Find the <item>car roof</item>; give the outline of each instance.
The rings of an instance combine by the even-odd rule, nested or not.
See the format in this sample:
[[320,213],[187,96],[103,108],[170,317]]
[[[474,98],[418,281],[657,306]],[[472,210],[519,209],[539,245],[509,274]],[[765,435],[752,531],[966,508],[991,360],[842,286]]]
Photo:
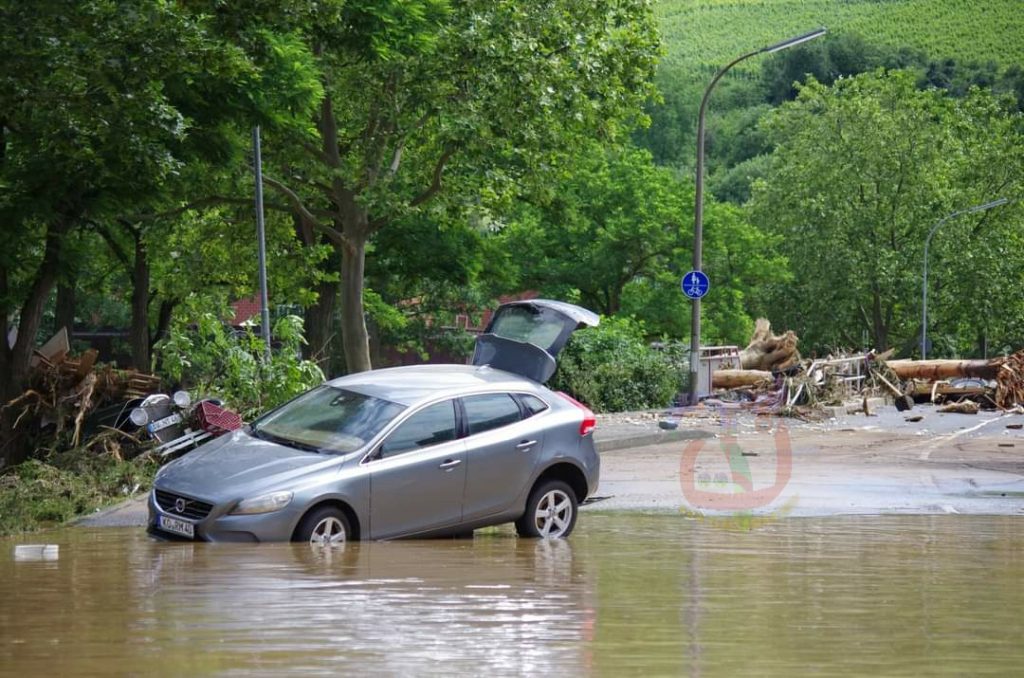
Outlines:
[[428,364],[372,370],[349,375],[329,381],[330,386],[345,388],[367,395],[410,406],[422,401],[447,396],[455,396],[476,391],[506,390],[520,392],[537,392],[539,385],[523,377],[487,366],[448,364]]

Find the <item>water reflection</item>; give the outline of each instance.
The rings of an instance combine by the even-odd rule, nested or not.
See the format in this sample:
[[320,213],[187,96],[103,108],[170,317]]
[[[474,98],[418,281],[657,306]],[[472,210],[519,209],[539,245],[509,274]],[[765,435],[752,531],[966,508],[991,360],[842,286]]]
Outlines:
[[350,544],[343,550],[313,550],[304,545],[253,546],[156,543],[134,530],[74,530],[46,535],[45,542],[60,545],[58,561],[15,562],[15,546],[30,539],[0,541],[0,672],[24,675],[63,673],[258,673],[511,674],[565,672],[606,674],[789,675],[798,670],[854,674],[1014,672],[1024,658],[1024,540],[1014,517],[900,517],[788,520],[744,530],[672,516],[590,515],[570,542],[519,541],[508,531],[489,532],[471,540]]

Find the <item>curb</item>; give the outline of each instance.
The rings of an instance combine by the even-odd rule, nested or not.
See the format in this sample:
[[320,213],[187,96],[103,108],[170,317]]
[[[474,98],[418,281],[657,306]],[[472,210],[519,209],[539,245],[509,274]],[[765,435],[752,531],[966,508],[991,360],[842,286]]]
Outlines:
[[714,438],[715,434],[709,431],[698,429],[690,429],[688,430],[661,430],[642,433],[638,435],[629,437],[618,437],[602,440],[595,440],[595,447],[598,453],[638,447],[650,446],[687,440]]

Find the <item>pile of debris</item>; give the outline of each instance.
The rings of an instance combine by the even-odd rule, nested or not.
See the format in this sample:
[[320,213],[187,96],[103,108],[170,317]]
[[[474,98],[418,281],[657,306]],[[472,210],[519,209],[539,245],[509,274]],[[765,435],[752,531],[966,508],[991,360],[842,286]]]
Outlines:
[[882,354],[872,352],[802,361],[797,349],[798,337],[791,331],[775,336],[767,319],[759,319],[748,347],[738,351],[740,369],[715,369],[711,375],[712,402],[738,402],[753,410],[778,413],[823,405],[840,405],[853,398],[862,398],[866,404],[868,396],[881,395],[892,399],[900,411],[911,409],[915,403],[929,402],[944,406],[942,411],[975,413],[981,409],[1016,410],[1024,406],[1024,350],[1011,355],[990,360],[890,360],[892,350]]
[[4,404],[4,409],[11,408],[15,411],[15,428],[34,431],[55,428],[52,436],[55,440],[66,431],[71,431],[71,447],[78,446],[82,440],[82,432],[88,416],[102,406],[141,398],[159,391],[161,385],[159,377],[134,370],[121,370],[105,365],[96,365],[98,353],[94,348],[72,357],[66,329],[62,329],[40,348],[36,350],[31,363],[26,387],[21,395]]

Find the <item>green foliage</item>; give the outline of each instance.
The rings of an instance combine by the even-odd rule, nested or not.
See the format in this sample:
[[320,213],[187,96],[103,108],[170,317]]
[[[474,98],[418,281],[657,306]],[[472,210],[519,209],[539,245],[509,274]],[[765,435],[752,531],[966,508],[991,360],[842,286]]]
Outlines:
[[[781,249],[793,263],[794,283],[773,289],[772,319],[775,326],[797,328],[810,347],[860,346],[862,332],[868,332],[870,345],[881,350],[910,341],[919,333],[921,269],[924,242],[931,226],[953,211],[1004,196],[1018,196],[1024,189],[1024,119],[986,92],[976,91],[958,101],[937,90],[917,91],[911,72],[878,72],[838,81],[831,89],[813,81],[803,87],[797,100],[782,107],[765,122],[776,148],[770,169],[756,185],[752,202],[754,223],[782,238]],[[936,235],[930,269],[942,281],[943,307],[957,309],[957,317],[976,328],[962,337],[970,343],[982,327],[990,328],[990,337],[1019,344],[1020,295],[1005,293],[1006,280],[1020,280],[1024,265],[1015,246],[1021,238],[1013,229],[1019,204],[957,219]]]
[[[689,334],[690,303],[679,291],[680,278],[692,263],[693,184],[665,168],[656,167],[645,150],[585,147],[553,189],[554,196],[545,203],[523,205],[498,238],[520,275],[516,289],[536,289],[546,296],[569,299],[608,315],[619,314],[641,318],[652,336],[682,337]],[[752,327],[752,314],[763,313],[764,298],[759,291],[787,279],[786,261],[773,248],[775,238],[753,225],[738,207],[718,203],[705,195],[705,269],[713,279],[712,293],[704,301],[703,336],[707,342],[744,344]]]
[[612,412],[664,407],[669,405],[680,388],[680,374],[667,356],[651,348],[645,339],[643,325],[626,318],[603,318],[599,327],[577,331],[558,357],[558,369],[548,386],[556,390],[563,390],[598,412]]
[[130,461],[121,461],[109,455],[99,456],[85,450],[75,450],[40,460],[31,460],[4,470],[0,475],[0,536],[36,530],[62,523],[149,488],[158,465],[151,457],[143,456]]
[[523,204],[518,217],[500,234],[508,250],[515,253],[522,272],[521,286],[528,289],[539,288],[561,298],[577,290],[581,304],[612,316],[621,310],[624,287],[638,277],[652,275],[673,259],[682,245],[687,197],[692,205],[692,190],[688,196],[671,171],[654,166],[647,152],[630,148],[608,150],[596,143],[582,149],[560,177],[556,194],[542,205]]
[[243,419],[250,419],[322,382],[325,376],[314,362],[301,359],[300,350],[303,343],[301,319],[295,316],[282,317],[274,326],[272,335],[277,344],[269,362],[264,360],[264,341],[247,327],[240,333],[232,333],[214,314],[199,315],[194,329],[179,325],[157,348],[167,376],[202,395],[219,397],[242,415]]

